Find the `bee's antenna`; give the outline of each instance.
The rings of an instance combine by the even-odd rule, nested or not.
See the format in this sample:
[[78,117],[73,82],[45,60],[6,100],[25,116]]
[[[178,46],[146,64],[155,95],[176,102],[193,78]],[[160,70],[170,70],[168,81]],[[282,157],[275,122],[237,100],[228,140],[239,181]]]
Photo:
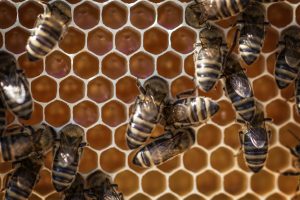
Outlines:
[[288,128],[288,132],[292,134],[296,140],[297,139],[300,143],[300,138],[292,131],[289,129]]

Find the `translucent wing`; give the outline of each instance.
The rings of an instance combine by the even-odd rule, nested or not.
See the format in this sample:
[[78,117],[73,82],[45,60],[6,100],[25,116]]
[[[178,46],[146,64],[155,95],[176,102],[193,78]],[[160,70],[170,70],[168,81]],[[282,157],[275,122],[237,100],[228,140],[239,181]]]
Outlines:
[[250,97],[252,94],[252,89],[250,85],[249,80],[243,75],[245,74],[238,73],[236,74],[232,74],[230,78],[230,83],[234,91],[240,96],[245,98],[246,97]]
[[248,132],[248,135],[252,142],[255,147],[260,148],[264,147],[265,143],[266,145],[267,139],[267,133],[265,129],[260,127],[256,127],[256,128],[251,127]]
[[219,60],[221,58],[221,54],[220,47],[214,46],[208,46],[208,47],[203,49],[199,52],[199,56],[198,59],[200,58],[204,59],[215,60]]
[[295,67],[299,66],[300,62],[300,47],[299,50],[297,48],[293,48],[289,46],[286,47],[285,56],[285,60],[288,65],[295,68]]

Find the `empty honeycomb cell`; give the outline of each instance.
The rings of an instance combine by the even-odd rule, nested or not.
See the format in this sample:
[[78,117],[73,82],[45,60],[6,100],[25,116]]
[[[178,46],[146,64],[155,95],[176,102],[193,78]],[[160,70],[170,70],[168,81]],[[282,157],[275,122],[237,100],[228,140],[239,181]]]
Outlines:
[[125,122],[126,118],[126,109],[123,104],[118,101],[114,100],[112,100],[104,105],[102,108],[102,110],[101,114],[103,122],[112,127],[115,127],[124,122]]
[[103,23],[107,26],[114,29],[117,29],[124,25],[127,21],[127,8],[122,4],[113,2],[108,4],[103,7],[102,16]]
[[195,76],[195,67],[193,57],[194,54],[191,54],[185,58],[184,63],[184,69],[187,74],[193,77]]
[[65,103],[61,101],[57,100],[55,100],[46,106],[45,111],[45,118],[46,122],[47,122],[53,126],[58,127],[59,127],[67,123],[70,119],[70,110],[69,106]]
[[35,186],[34,189],[37,193],[42,195],[46,195],[54,191],[54,188],[52,183],[51,174],[49,171],[45,170],[41,170],[41,172],[39,174],[40,178],[38,182]]
[[25,47],[27,43],[27,41],[30,35],[30,33],[24,29],[19,27],[16,27],[5,33],[5,45],[7,49],[8,50],[16,54],[19,54],[24,52],[25,51]]
[[195,147],[194,147],[184,153],[183,158],[183,163],[185,168],[193,172],[197,172],[207,166],[208,162],[208,160],[206,152],[199,148]]
[[48,197],[44,199],[48,200],[56,200],[62,198],[60,193],[52,193],[51,195],[47,196]]
[[216,195],[211,199],[214,200],[232,200],[232,198],[231,198],[227,195],[223,193],[219,193],[221,194]]
[[234,195],[238,195],[245,191],[247,189],[248,185],[247,186],[248,181],[246,175],[239,171],[235,170],[229,173],[224,176],[224,187],[225,191],[229,193],[230,194]]
[[222,100],[218,102],[220,108],[218,112],[213,116],[212,121],[220,125],[224,126],[230,123],[235,120],[236,113],[232,105],[229,101],[225,100]]
[[267,17],[269,22],[273,25],[279,28],[286,26],[292,22],[293,16],[293,8],[288,4],[284,2],[280,2],[272,4],[268,8]]
[[55,77],[56,78],[61,78],[65,76],[70,72],[71,66],[71,59],[65,54],[59,51],[54,51],[46,57],[45,64],[46,67],[45,68],[46,72],[51,76]]
[[249,193],[247,193],[247,194],[240,198],[238,199],[241,200],[259,200],[259,199],[256,195]]
[[278,93],[277,87],[274,79],[275,78],[268,75],[265,75],[261,77],[255,80],[254,79],[253,86],[254,94],[257,99],[261,101],[267,101],[275,97]]
[[64,51],[67,53],[72,54],[76,53],[82,49],[84,49],[83,48],[85,44],[85,36],[83,32],[73,27],[69,27],[66,33],[63,38],[59,43],[59,47]]
[[196,194],[193,194],[189,196],[184,199],[185,200],[206,200],[204,198]]
[[239,124],[233,124],[226,128],[224,132],[224,140],[225,144],[233,148],[233,149],[237,149],[239,148],[241,144],[240,143],[239,133],[242,129],[242,126]]
[[113,79],[116,79],[120,77],[126,73],[127,71],[127,62],[124,57],[116,53],[111,53],[107,55],[106,55],[102,61],[102,73],[109,77]]
[[164,192],[166,188],[166,179],[164,175],[158,171],[148,171],[142,178],[142,185],[141,185],[144,192],[152,196],[155,196],[160,194]]
[[208,170],[203,173],[197,176],[196,179],[197,188],[199,192],[203,194],[208,196],[213,194],[214,193],[215,193],[220,189],[221,183],[220,177],[214,172],[210,170]]
[[73,117],[75,122],[85,127],[88,127],[94,124],[98,120],[99,116],[99,111],[97,105],[89,101],[83,101],[75,106],[74,105],[73,112]]
[[155,19],[155,12],[153,6],[146,2],[140,2],[131,7],[130,10],[130,20],[132,25],[140,29],[144,29],[150,26],[154,23]]
[[295,84],[293,83],[289,85],[289,86],[285,88],[280,90],[280,93],[283,98],[287,100],[292,100],[290,101],[294,102],[294,99],[293,98],[295,94]]
[[183,196],[189,193],[193,188],[193,179],[192,175],[187,172],[183,171],[184,170],[180,170],[176,172],[169,177],[169,186],[172,191],[181,196]]
[[29,1],[21,5],[18,10],[19,21],[20,23],[21,24],[27,28],[33,28],[36,22],[38,15],[44,12],[44,11],[43,7],[39,4],[33,1]]
[[265,60],[263,56],[261,55],[259,55],[259,56],[253,64],[249,65],[245,64],[245,62],[240,62],[241,66],[246,69],[246,73],[249,78],[256,77],[263,73],[265,69]]
[[[133,150],[132,153],[131,151],[127,157],[127,161],[129,168],[133,170],[138,173],[142,173],[147,170],[144,168],[142,168],[134,164],[133,163],[133,159],[136,154],[135,150],[134,152]],[[128,146],[127,149],[129,149]],[[126,145],[127,147],[127,144]]]
[[266,198],[266,200],[286,200],[286,198],[278,193],[275,193],[271,195]]
[[139,193],[135,195],[131,198],[129,199],[132,200],[152,200],[150,198],[142,193]]
[[117,149],[115,148],[110,148],[110,149],[103,151],[100,156],[100,164],[101,166],[106,172],[111,173],[118,171],[124,167],[125,165],[125,154]]
[[98,156],[96,152],[92,150],[88,147],[84,147],[83,150],[81,158],[79,164],[79,169],[78,167],[79,172],[84,173],[88,173],[97,168],[98,166]]
[[278,171],[283,169],[288,165],[290,160],[289,157],[289,152],[284,149],[280,147],[275,147],[269,150],[267,160],[266,165],[269,169],[275,171],[273,172],[278,172]]
[[298,124],[293,123],[289,123],[283,126],[279,129],[279,140],[281,144],[287,147],[294,147],[299,143],[291,133],[290,131],[296,135],[298,138],[300,135],[299,136],[300,131],[300,127],[296,125]]
[[269,57],[268,55],[267,62],[267,68],[268,72],[274,76],[275,68],[275,66],[277,58],[277,54],[275,53],[271,54]]
[[101,103],[107,101],[107,100],[112,98],[114,90],[113,84],[110,80],[105,78],[106,77],[96,77],[88,82],[87,91],[87,96],[94,101],[98,103]]
[[267,116],[273,119],[273,123],[277,125],[279,125],[287,121],[290,116],[290,110],[289,106],[287,102],[279,99],[277,99],[268,104],[266,108],[266,112]]
[[177,29],[171,34],[171,45],[173,49],[181,53],[186,54],[191,52],[195,49],[194,48],[193,46],[196,41],[196,33],[192,30],[186,27],[181,27]]
[[44,158],[44,166],[50,170],[52,169],[53,157],[53,150],[52,152],[51,150],[47,152]]
[[70,103],[74,103],[78,101],[84,97],[85,91],[84,91],[85,89],[84,82],[74,76],[69,76],[59,83],[59,94],[60,98]]
[[36,79],[32,81],[31,85],[31,89],[32,95],[34,99],[40,102],[48,102],[52,100],[56,97],[57,91],[57,83],[51,78],[47,76],[41,76]]
[[214,88],[212,88],[209,92],[205,92],[200,89],[198,89],[198,92],[200,96],[208,97],[214,99],[212,100],[217,100],[223,96],[223,86],[221,80],[218,80]]
[[167,194],[160,196],[162,197],[157,198],[157,200],[178,200],[178,198],[172,194],[171,193],[167,193]]
[[262,51],[263,52],[267,53],[272,51],[276,49],[279,39],[279,35],[278,31],[271,26],[266,26],[265,39],[263,44]]
[[117,174],[114,180],[114,184],[115,182],[118,186],[118,190],[123,192],[122,193],[126,196],[128,196],[137,191],[139,187],[139,180],[136,174],[135,174],[128,170],[126,170]]
[[0,4],[0,28],[3,29],[7,28],[11,26],[15,23],[17,16],[17,11],[15,6],[8,1],[1,1]]
[[273,190],[275,185],[275,179],[274,175],[269,172],[265,170],[261,170],[260,172],[252,175],[251,178],[251,189],[256,193],[260,195],[264,195],[269,192]]
[[86,134],[87,141],[89,145],[90,146],[94,149],[99,150],[103,149],[109,146],[112,142],[112,132],[107,126],[103,125],[96,125],[88,130]]
[[197,138],[197,143],[207,149],[211,149],[218,145],[221,141],[221,130],[217,127],[214,125],[210,124],[206,124],[204,125],[198,129]]
[[165,162],[157,167],[157,168],[166,173],[170,172],[178,168],[179,166],[180,168],[180,156],[177,156]]
[[114,140],[117,146],[122,149],[125,150],[129,150],[128,145],[127,147],[126,134],[127,128],[127,124],[123,124],[125,125],[122,125],[115,130],[114,136]]
[[94,56],[87,52],[81,52],[81,53],[75,56],[73,62],[73,69],[75,74],[82,78],[86,79],[90,78],[95,75],[99,72],[99,60]]
[[173,29],[180,25],[182,23],[183,19],[183,8],[178,5],[172,2],[166,2],[158,7],[157,11],[158,17],[157,15],[158,19],[157,20],[160,25],[167,29]]
[[286,194],[292,194],[296,193],[297,189],[298,181],[299,177],[295,176],[286,176],[280,175],[277,180],[278,187],[280,191],[284,192]]
[[159,54],[166,50],[167,49],[169,44],[168,39],[168,33],[158,28],[151,28],[144,33],[143,42],[143,43],[145,50],[151,53],[155,54]]
[[211,166],[220,172],[224,172],[232,168],[234,164],[234,156],[231,150],[228,149],[224,147],[220,147],[211,154],[210,159]]
[[99,11],[100,9],[94,4],[90,2],[85,2],[75,7],[73,16],[74,18],[74,22],[80,27],[84,29],[89,29],[97,25],[99,21],[100,14]]
[[153,74],[155,66],[154,65],[154,60],[151,56],[147,54],[142,52],[139,52],[130,57],[129,63],[130,73],[135,77],[143,79],[148,77],[152,74]]
[[87,44],[88,49],[94,53],[98,55],[103,55],[107,53],[112,50],[113,44],[113,37],[112,33],[108,31],[108,30],[102,27],[101,28],[97,28],[92,31],[88,33]]
[[194,89],[196,88],[195,84],[192,79],[186,76],[181,76],[172,81],[171,86],[171,93],[174,98],[177,94],[178,94],[182,92],[186,91],[190,89]]
[[117,32],[116,36],[115,37],[116,49],[117,49],[121,52],[127,55],[129,55],[133,53],[139,49],[141,45],[141,37],[140,33],[133,29],[129,27],[125,27],[125,28]]
[[[136,98],[138,94],[139,96],[139,91],[137,86],[136,79],[135,79],[131,77],[127,76],[123,78],[119,79],[116,85],[116,94],[119,99],[126,103],[132,103]],[[128,92],[129,91],[131,92]]]
[[43,119],[43,107],[39,104],[35,102],[34,101],[33,107],[33,111],[30,118],[27,120],[25,120],[19,119],[20,122],[25,125],[35,125],[41,123]]
[[182,70],[182,64],[180,56],[174,52],[166,52],[166,53],[158,57],[157,62],[157,70],[158,74],[166,78],[170,78],[168,79],[174,78],[180,74]]
[[[26,53],[25,53],[18,58],[18,62],[21,69],[23,69],[25,74],[27,78],[31,78],[35,77],[39,75],[43,72],[43,62],[44,61],[40,60],[36,62],[31,62],[29,61]],[[0,43],[1,44],[1,41]],[[1,48],[1,45],[0,46]]]

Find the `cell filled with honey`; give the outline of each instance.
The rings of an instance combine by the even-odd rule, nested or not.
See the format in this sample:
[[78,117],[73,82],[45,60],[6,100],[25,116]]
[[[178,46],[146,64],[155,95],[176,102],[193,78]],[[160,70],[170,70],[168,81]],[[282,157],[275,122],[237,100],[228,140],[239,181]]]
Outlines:
[[120,28],[122,26],[126,23],[127,19],[127,8],[122,4],[114,2],[112,2],[103,7],[102,16],[102,20],[105,25],[111,28],[116,29]]
[[102,107],[101,114],[103,122],[110,126],[114,127],[122,123],[126,120],[126,111],[123,104],[118,101],[114,100],[107,103]]
[[91,77],[97,74],[99,70],[99,60],[94,56],[87,52],[80,52],[82,53],[78,54],[74,57],[73,64],[73,69],[75,74],[82,78],[86,79]]
[[167,29],[172,29],[176,27],[183,22],[183,9],[179,6],[175,4],[172,2],[168,2],[163,4],[159,7],[158,8],[158,24],[159,24]]
[[125,28],[121,30],[118,32],[117,33],[115,37],[116,49],[123,53],[127,55],[129,55],[135,52],[140,48],[141,44],[141,37],[138,31],[128,27],[125,27]]
[[28,31],[20,27],[16,27],[5,33],[5,45],[6,49],[16,54],[19,54],[24,52],[25,51],[25,47],[27,43],[27,39],[29,38],[30,34]]
[[44,65],[42,60],[40,60],[36,62],[31,62],[29,61],[26,53],[22,55],[18,58],[19,67],[23,69],[25,74],[27,78],[33,78],[38,76],[42,73],[44,69]]
[[46,65],[45,68],[46,72],[51,76],[55,77],[56,78],[61,78],[65,76],[70,72],[71,68],[71,59],[67,55],[60,51],[54,51],[48,55],[45,60]]
[[206,171],[197,176],[196,179],[197,188],[199,192],[205,195],[210,195],[217,192],[220,189],[221,185],[221,181],[219,176],[214,172],[210,170],[209,170],[207,171]]
[[164,175],[160,172],[156,171],[149,171],[143,176],[141,185],[144,192],[152,196],[156,196],[162,193],[166,188],[166,179]]
[[123,192],[124,195],[128,195],[132,194],[137,191],[138,191],[139,185],[139,180],[136,174],[128,170],[126,170],[117,174],[114,180],[117,185],[118,183],[118,189]]
[[154,23],[156,16],[155,18],[155,13],[154,9],[152,5],[147,3],[148,2],[140,2],[130,8],[130,20],[132,25],[140,29],[144,29],[150,26]]
[[225,175],[224,180],[224,187],[225,191],[229,193],[229,194],[236,195],[240,194],[246,190],[248,186],[247,183],[247,178],[245,174],[243,172],[239,171],[233,171]]
[[74,10],[74,22],[80,27],[84,29],[89,29],[95,26],[99,21],[100,15],[98,6],[92,3],[88,2],[84,2],[76,7]]
[[97,28],[89,32],[87,40],[87,46],[89,50],[98,55],[103,55],[107,53],[112,50],[113,44],[113,37],[112,35],[107,29],[103,28]]
[[114,88],[112,82],[104,77],[97,77],[89,81],[87,88],[87,96],[94,101],[98,103],[100,103],[104,102],[108,100],[113,97]]
[[203,169],[207,166],[208,162],[208,157],[205,151],[199,148],[196,147],[192,148],[183,154],[183,162],[186,169],[191,171],[194,172],[198,172],[198,171]]
[[39,14],[43,13],[44,11],[43,7],[39,4],[33,1],[28,1],[28,3],[23,4],[18,10],[19,20],[21,24],[27,28],[33,28],[35,24],[37,18]]
[[158,74],[166,78],[173,78],[177,76],[181,73],[182,70],[181,59],[179,55],[173,52],[168,52],[158,57],[157,62],[157,70]]
[[143,38],[144,38],[143,42],[145,50],[150,53],[155,54],[159,54],[166,50],[169,44],[168,39],[168,33],[158,28],[151,28],[144,33]]
[[169,177],[169,186],[171,190],[181,196],[182,196],[190,192],[193,188],[193,179],[192,175],[187,172],[183,171],[184,170],[180,170],[176,172]]
[[103,58],[102,63],[101,72],[110,78],[115,79],[119,78],[127,72],[127,64],[126,59],[122,56],[116,53],[110,53]]
[[151,58],[151,55],[141,52],[139,52],[130,57],[129,64],[130,73],[134,76],[138,78],[144,79],[144,78],[148,77],[152,74],[153,74],[155,66],[154,65],[154,60],[152,56]]
[[194,48],[193,46],[196,41],[196,33],[192,30],[186,27],[182,27],[177,29],[171,34],[171,44],[172,48],[178,52],[185,54],[192,52]]
[[31,87],[32,95],[34,99],[40,102],[48,102],[52,100],[56,97],[57,93],[57,83],[51,78],[47,76],[42,76],[36,79],[31,83]]
[[83,32],[78,29],[71,27],[69,27],[67,32],[66,34],[61,41],[60,40],[59,46],[63,51],[67,53],[72,54],[79,52],[80,50],[84,48],[85,42],[85,36]]
[[106,171],[111,173],[114,172],[121,170],[125,165],[125,154],[119,150],[115,148],[111,148],[109,149],[104,151],[100,156],[100,164],[103,170],[104,169]]
[[75,122],[85,127],[88,127],[92,125],[98,120],[99,116],[99,111],[97,105],[89,101],[83,101],[78,104],[74,106],[73,111],[73,117]]
[[69,76],[60,82],[59,87],[59,94],[60,98],[70,103],[74,103],[78,101],[84,97],[84,93],[85,87],[83,81],[79,79],[74,76]]

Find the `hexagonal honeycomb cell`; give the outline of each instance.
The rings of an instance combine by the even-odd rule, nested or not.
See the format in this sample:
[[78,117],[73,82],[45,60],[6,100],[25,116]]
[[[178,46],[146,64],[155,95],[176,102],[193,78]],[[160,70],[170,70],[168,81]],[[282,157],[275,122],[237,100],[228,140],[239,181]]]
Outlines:
[[[167,81],[170,87],[170,97],[175,98],[178,93],[197,87],[195,80],[195,65],[193,57],[194,43],[199,41],[199,30],[188,26],[185,18],[186,8],[193,0],[168,1],[164,0],[152,0],[148,1],[128,0],[114,1],[100,0],[90,1],[70,0],[64,1],[71,6],[72,16],[71,23],[64,36],[47,56],[36,62],[32,62],[28,59],[25,47],[29,36],[34,29],[37,16],[45,11],[45,4],[33,0],[27,1],[15,0],[11,1],[0,1],[0,48],[13,54],[28,80],[34,103],[32,117],[28,120],[17,119],[10,111],[6,111],[7,125],[17,124],[32,125],[46,123],[54,127],[57,132],[67,123],[75,123],[84,128],[85,134],[84,140],[88,145],[84,147],[78,171],[85,177],[96,169],[101,169],[110,175],[114,183],[118,184],[118,191],[123,193],[124,199],[135,200],[256,200],[260,199],[277,200],[297,199],[296,190],[298,182],[298,176],[285,176],[280,173],[289,170],[298,171],[296,159],[289,150],[299,144],[300,132],[300,116],[295,109],[295,83],[280,91],[274,80],[274,70],[279,48],[278,43],[282,31],[290,25],[300,25],[300,0],[287,0],[274,3],[264,3],[267,13],[265,18],[266,24],[266,35],[259,58],[249,66],[239,60],[251,83],[256,101],[262,104],[266,117],[272,118],[272,122],[267,122],[267,128],[271,133],[268,156],[264,167],[259,173],[253,174],[247,167],[240,147],[239,132],[247,126],[238,123],[236,112],[223,90],[223,80],[219,80],[214,88],[209,93],[196,89],[193,95],[208,97],[218,102],[220,109],[217,114],[206,122],[194,127],[197,141],[189,150],[159,166],[148,169],[137,167],[131,162],[136,151],[129,150],[126,140],[126,130],[135,99],[139,92],[136,85],[136,79],[147,80],[150,76],[158,75]],[[45,165],[40,174],[40,179],[29,199],[34,200],[58,200],[64,197],[53,189],[51,180],[52,150],[45,155]],[[232,45],[238,17],[234,16],[223,20],[212,22],[218,25],[224,32],[228,48]],[[3,162],[0,157],[0,187],[4,188],[3,178],[14,168],[11,163]],[[157,137],[165,132],[163,125],[158,125],[150,136]],[[237,44],[232,51],[239,53]],[[5,195],[0,192],[0,200]]]

